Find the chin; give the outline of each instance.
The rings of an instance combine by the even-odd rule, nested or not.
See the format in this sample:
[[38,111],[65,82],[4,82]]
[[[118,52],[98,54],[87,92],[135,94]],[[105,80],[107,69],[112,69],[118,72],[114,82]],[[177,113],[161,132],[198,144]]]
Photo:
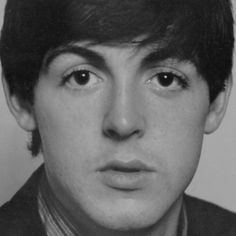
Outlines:
[[159,209],[157,206],[155,207],[151,204],[136,202],[129,199],[129,200],[118,202],[120,203],[115,203],[111,206],[100,204],[100,209],[96,209],[91,216],[95,222],[99,225],[103,226],[103,227],[111,230],[122,231],[138,230],[147,228],[152,226],[156,224],[160,221],[163,216],[163,212],[164,212],[162,207]]
[[106,216],[100,217],[97,223],[105,228],[112,230],[119,231],[131,231],[138,230],[150,227],[158,222],[158,216],[154,216],[148,215],[150,216],[144,216],[142,212],[137,215],[132,212],[133,213],[127,212],[118,213],[120,214],[114,215],[107,217]]

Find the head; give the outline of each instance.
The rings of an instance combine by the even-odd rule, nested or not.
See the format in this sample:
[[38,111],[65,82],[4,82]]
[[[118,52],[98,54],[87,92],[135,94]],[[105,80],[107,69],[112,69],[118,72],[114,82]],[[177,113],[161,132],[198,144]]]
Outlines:
[[[87,40],[97,44],[112,43],[118,44],[130,42],[135,38],[141,35],[147,35],[138,43],[139,47],[147,44],[154,43],[167,49],[166,53],[183,60],[189,60],[193,62],[199,72],[207,82],[209,89],[209,99],[211,103],[224,88],[231,72],[233,40],[232,17],[230,1],[171,1],[124,1],[121,5],[115,1],[109,3],[105,1],[74,1],[70,0],[62,1],[50,0],[52,1],[17,2],[13,0],[7,1],[0,48],[3,72],[9,86],[10,93],[15,95],[23,102],[34,104],[34,89],[39,77],[44,58],[48,51],[71,42]],[[32,142],[29,147],[35,156],[39,153],[41,146],[40,136],[37,129],[32,134]]]
[[[5,13],[0,48],[5,88],[9,106],[21,126],[32,134],[31,152],[36,155],[42,150],[45,160],[48,177],[56,191],[63,192],[61,199],[67,209],[79,209],[90,219],[101,225],[115,229],[145,227],[161,220],[167,212],[179,207],[176,203],[193,176],[198,163],[204,133],[210,133],[217,129],[224,115],[231,86],[230,75],[232,66],[233,34],[233,20],[230,0],[134,0],[117,1],[97,0],[52,0],[44,1],[8,0]],[[144,162],[152,173],[135,184],[128,181],[129,177],[122,179],[103,170],[107,164],[115,160],[120,163],[138,161]],[[141,212],[144,217],[141,225],[138,216]]]

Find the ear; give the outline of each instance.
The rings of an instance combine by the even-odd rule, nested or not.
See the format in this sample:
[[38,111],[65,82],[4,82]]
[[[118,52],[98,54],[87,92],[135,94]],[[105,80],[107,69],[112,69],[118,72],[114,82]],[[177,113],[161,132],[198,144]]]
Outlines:
[[11,113],[12,113],[20,127],[27,131],[31,131],[35,130],[36,126],[35,118],[33,112],[32,106],[26,102],[21,101],[16,95],[12,94],[10,94],[9,87],[3,75],[3,87],[7,103],[8,106]]
[[218,95],[215,99],[210,105],[208,114],[206,119],[205,128],[205,134],[209,134],[215,131],[220,125],[222,121],[225,114],[229,99],[231,91],[232,85],[232,77],[231,77],[227,80],[227,84],[225,85],[225,89],[221,92]]

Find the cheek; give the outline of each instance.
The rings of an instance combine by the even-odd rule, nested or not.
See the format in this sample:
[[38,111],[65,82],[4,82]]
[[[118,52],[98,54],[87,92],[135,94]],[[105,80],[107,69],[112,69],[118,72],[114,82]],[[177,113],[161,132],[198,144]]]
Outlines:
[[98,129],[99,125],[98,125],[101,107],[97,104],[87,102],[85,103],[81,98],[80,101],[66,98],[68,96],[60,96],[56,94],[51,97],[50,103],[46,100],[48,93],[40,96],[36,103],[36,115],[42,141],[44,159],[48,177],[54,187],[61,190],[56,192],[60,192],[64,193],[62,196],[62,202],[67,202],[67,199],[78,199],[84,192],[89,193],[93,190],[90,189],[91,185],[95,192],[96,186],[91,180],[94,180],[94,169],[103,155],[104,151],[99,142],[98,135],[99,130]]
[[197,167],[201,151],[205,123],[208,111],[207,94],[196,98],[191,98],[178,101],[177,99],[175,103],[164,102],[157,104],[158,109],[152,107],[149,114],[153,114],[150,117],[150,137],[152,137],[153,142],[150,148],[152,153],[159,153],[166,169],[166,174],[168,177],[169,185],[171,189],[180,187],[183,189],[187,186],[195,172]]
[[[96,148],[98,145],[98,140],[95,138],[100,130],[98,130],[99,115],[98,111],[100,110],[99,104],[89,103],[89,101],[85,102],[81,98],[79,103],[77,99],[66,99],[68,97],[55,94],[50,96],[44,89],[44,94],[38,95],[35,106],[37,122],[40,132],[45,160],[50,166],[55,166],[54,169],[61,170],[64,168],[76,170],[75,173],[82,173],[77,170],[86,170],[91,166],[91,157],[95,155],[95,150],[103,150]],[[47,100],[49,96],[51,98],[49,103]],[[86,106],[82,105],[86,103]]]

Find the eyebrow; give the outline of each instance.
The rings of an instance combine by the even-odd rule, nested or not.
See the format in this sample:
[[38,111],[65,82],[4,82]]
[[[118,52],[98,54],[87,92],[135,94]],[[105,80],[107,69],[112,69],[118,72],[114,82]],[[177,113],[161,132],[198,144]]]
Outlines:
[[181,61],[183,60],[177,55],[173,55],[173,52],[170,51],[169,48],[165,48],[165,47],[163,48],[158,48],[155,50],[151,52],[146,56],[143,58],[141,66],[144,68],[154,64],[165,60],[170,58],[174,58]]
[[[63,54],[74,54],[81,57],[85,58],[88,62],[97,67],[101,68],[105,70],[108,70],[106,61],[104,57],[99,53],[95,51],[85,47],[82,47],[77,45],[73,45],[67,44],[69,45],[62,46],[54,49],[48,52],[45,57],[43,64],[43,70],[47,70],[51,63],[59,56]],[[141,64],[141,68],[146,68],[153,65],[157,63],[165,60],[169,58],[174,58],[181,61],[183,60],[177,55],[173,56],[173,52],[167,47],[162,47],[164,48],[157,48],[152,51],[142,59]]]
[[101,68],[106,68],[106,62],[102,55],[97,52],[96,52],[85,47],[83,47],[76,45],[66,45],[49,51],[44,60],[43,67],[45,71],[53,61],[54,59],[63,54],[74,54],[81,57],[85,58],[91,64]]

